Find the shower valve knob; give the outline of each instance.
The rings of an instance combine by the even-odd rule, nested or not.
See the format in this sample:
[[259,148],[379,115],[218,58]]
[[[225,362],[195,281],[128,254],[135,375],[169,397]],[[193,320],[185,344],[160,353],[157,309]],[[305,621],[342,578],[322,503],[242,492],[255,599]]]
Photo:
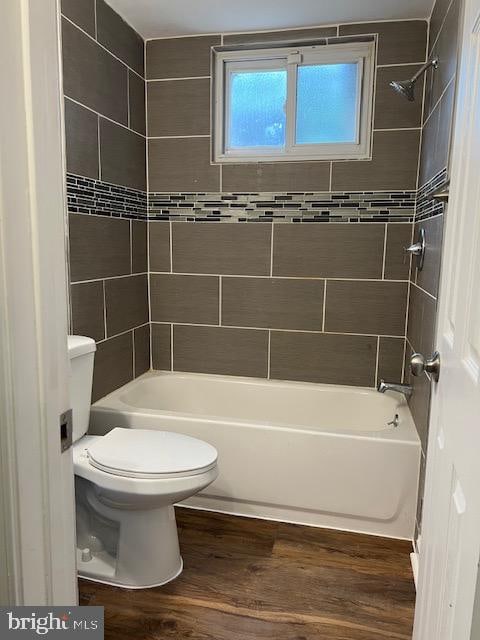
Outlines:
[[418,242],[408,247],[405,247],[405,252],[417,256],[422,254],[423,248],[422,243]]

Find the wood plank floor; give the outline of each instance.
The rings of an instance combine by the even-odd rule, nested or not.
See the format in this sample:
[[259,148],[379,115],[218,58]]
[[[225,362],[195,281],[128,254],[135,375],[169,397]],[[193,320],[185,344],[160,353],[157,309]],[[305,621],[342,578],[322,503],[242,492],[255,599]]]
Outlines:
[[223,515],[177,508],[177,520],[185,569],[178,579],[163,587],[143,591],[124,590],[85,581],[80,582],[81,604],[105,606],[106,640],[379,640],[390,639],[409,640],[411,636],[415,594],[409,559],[410,543],[375,537]]

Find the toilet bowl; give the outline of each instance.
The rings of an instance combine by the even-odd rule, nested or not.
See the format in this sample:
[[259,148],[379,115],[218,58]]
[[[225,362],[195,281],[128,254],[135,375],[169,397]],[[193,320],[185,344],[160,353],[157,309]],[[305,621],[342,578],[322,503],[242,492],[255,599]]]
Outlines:
[[183,564],[179,548],[177,530],[173,505],[199,492],[217,478],[217,450],[207,443],[182,434],[140,429],[114,428],[104,436],[87,436],[95,343],[88,338],[69,336],[69,353],[71,364],[71,390],[73,410],[73,450],[77,527],[77,569],[82,578],[128,588],[147,588],[167,583],[181,573]]

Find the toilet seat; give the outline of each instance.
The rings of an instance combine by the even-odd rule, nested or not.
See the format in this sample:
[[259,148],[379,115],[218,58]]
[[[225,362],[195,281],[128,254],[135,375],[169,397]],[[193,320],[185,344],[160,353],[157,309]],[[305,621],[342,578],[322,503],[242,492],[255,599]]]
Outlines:
[[106,473],[126,478],[149,479],[153,480],[158,479],[193,476],[203,474],[216,466],[217,460],[217,450],[207,443],[192,437],[172,432],[138,429],[129,429],[116,427],[103,437],[93,439],[85,448],[90,465]]

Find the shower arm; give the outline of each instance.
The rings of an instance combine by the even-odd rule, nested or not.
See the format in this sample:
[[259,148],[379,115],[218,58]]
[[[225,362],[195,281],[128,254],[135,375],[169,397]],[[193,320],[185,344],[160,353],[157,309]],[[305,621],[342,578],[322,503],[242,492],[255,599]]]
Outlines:
[[432,66],[435,70],[438,66],[438,58],[435,57],[430,60],[427,61],[414,75],[411,79],[411,83],[415,83],[419,78],[424,73]]

